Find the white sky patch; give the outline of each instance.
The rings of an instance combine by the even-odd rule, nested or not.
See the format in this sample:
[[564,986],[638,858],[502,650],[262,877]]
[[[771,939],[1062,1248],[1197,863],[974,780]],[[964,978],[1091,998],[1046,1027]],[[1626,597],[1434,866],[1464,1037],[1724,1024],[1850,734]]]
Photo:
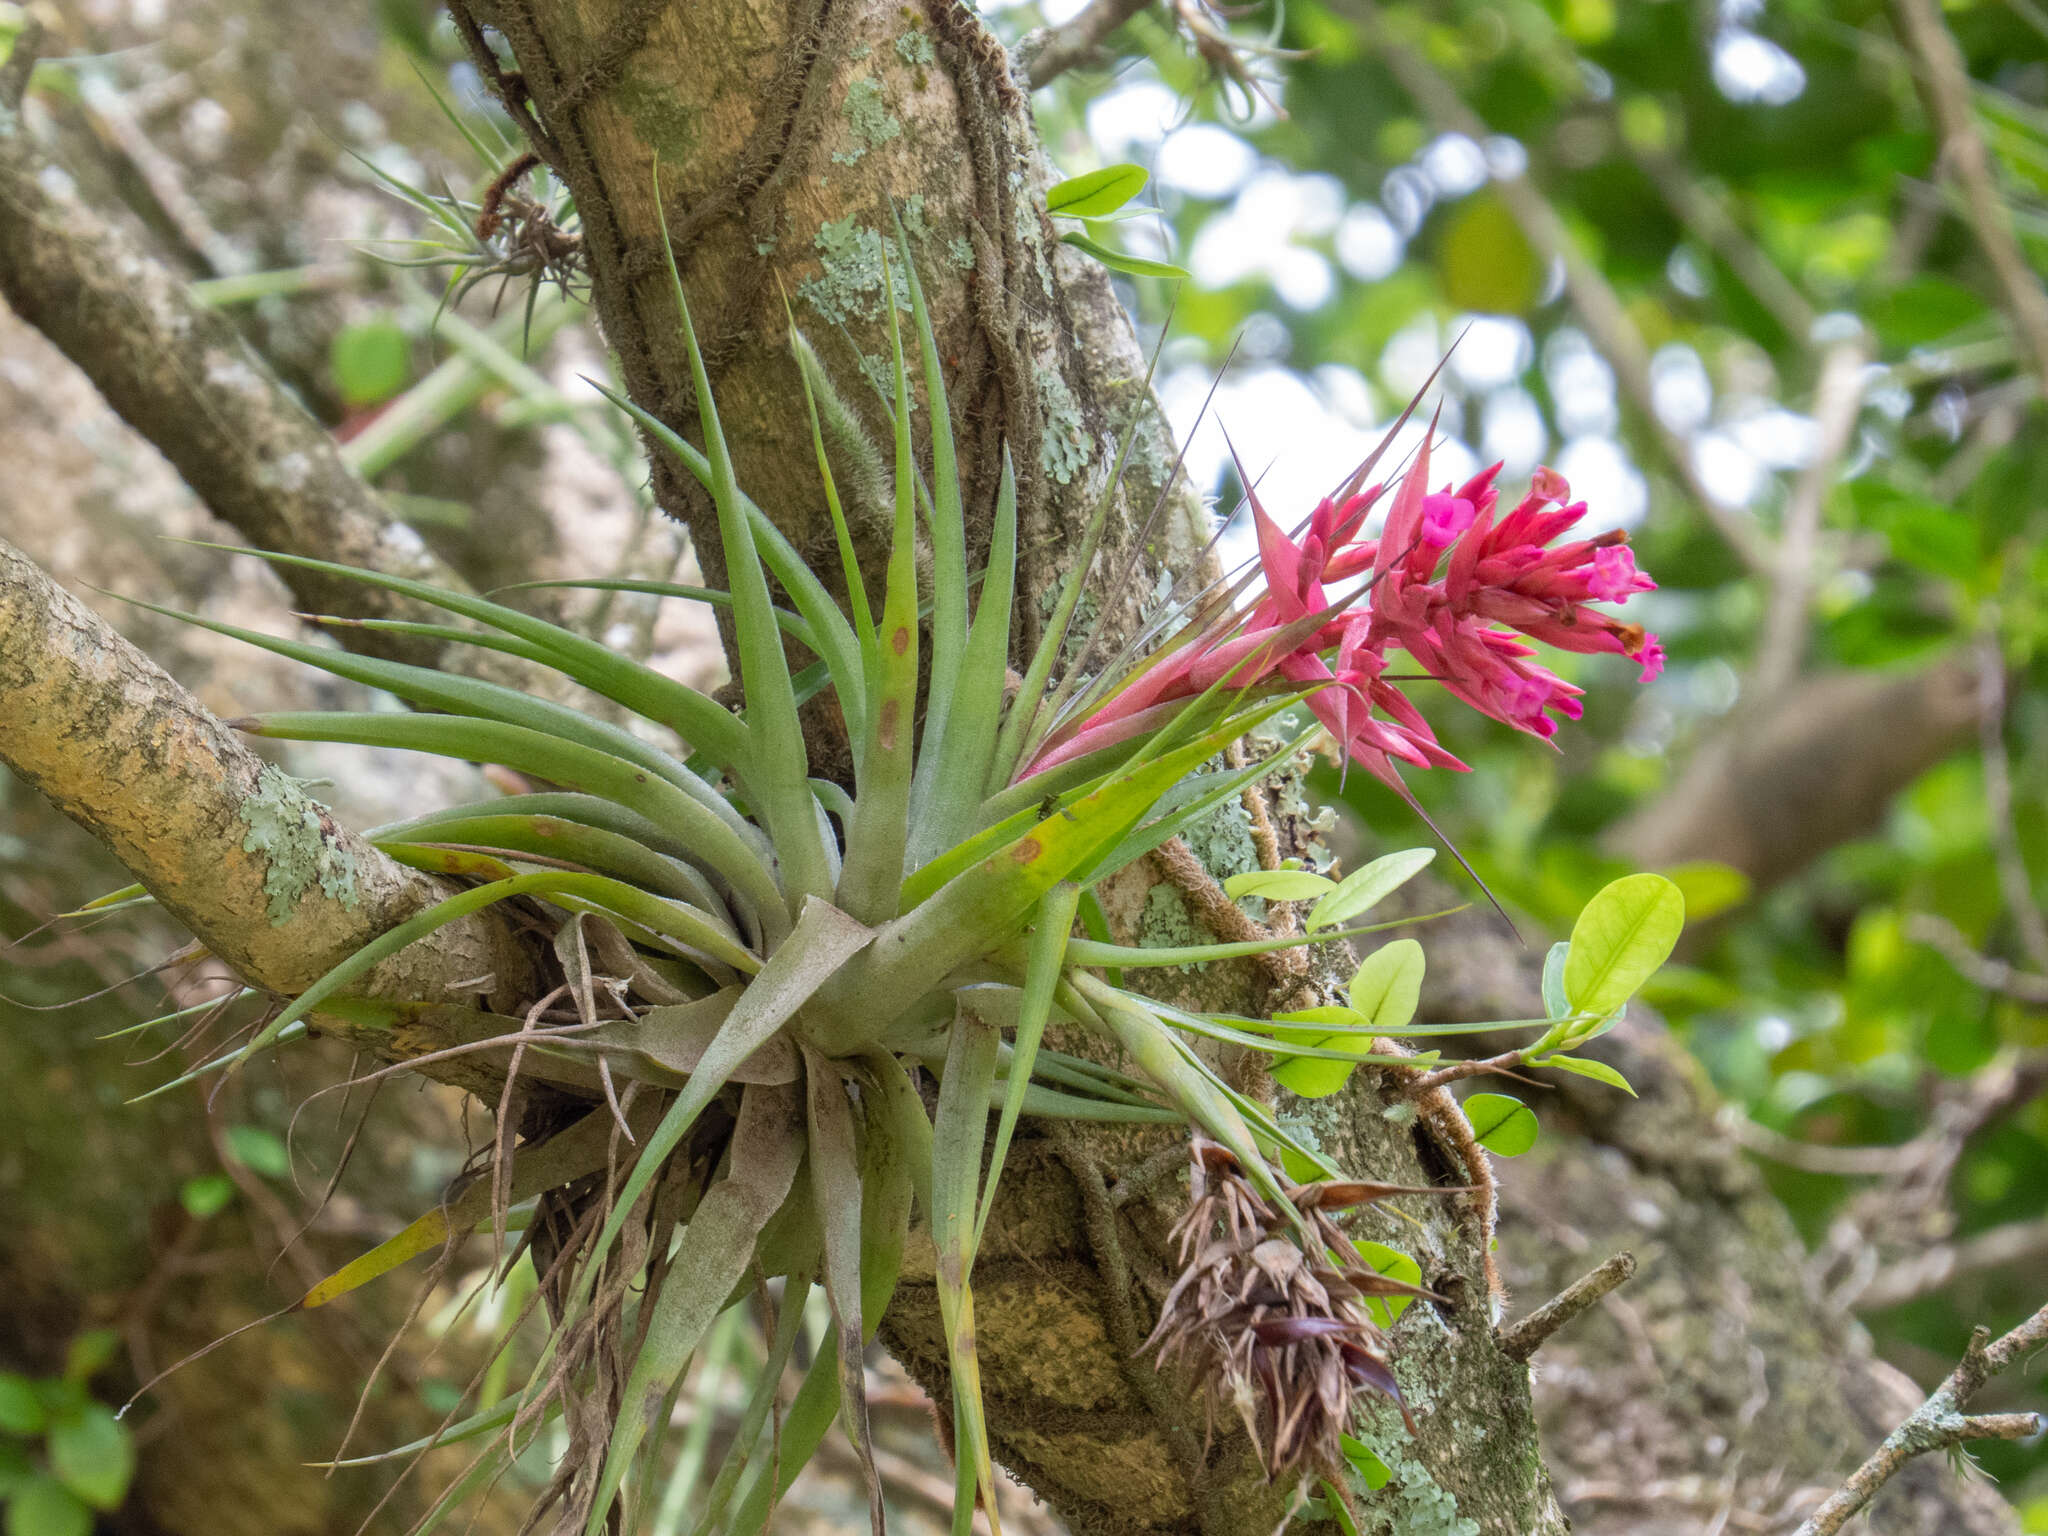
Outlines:
[[1318,253],[1296,245],[1287,245],[1278,249],[1267,265],[1268,275],[1276,294],[1290,309],[1305,313],[1318,309],[1335,295],[1336,280],[1329,263]]
[[1049,26],[1063,25],[1081,13],[1087,6],[1090,0],[1040,0],[1039,9],[1044,23]]
[[1326,235],[1342,217],[1345,193],[1335,178],[1321,175],[1293,176],[1274,167],[1260,170],[1242,187],[1231,209],[1203,224],[1189,257],[1197,282],[1206,289],[1226,286],[1261,274],[1288,308],[1304,312],[1318,308],[1335,296],[1336,276],[1324,256],[1292,241]]
[[1465,387],[1478,391],[1493,390],[1512,383],[1530,366],[1534,355],[1534,342],[1526,325],[1512,317],[1488,315],[1464,315],[1451,324],[1447,335],[1457,341],[1450,360],[1451,371]]
[[1705,366],[1696,350],[1682,343],[1671,343],[1659,349],[1650,363],[1653,408],[1660,420],[1673,431],[1686,435],[1704,425],[1711,415],[1714,388]]
[[1772,404],[1743,416],[1732,424],[1730,431],[1742,447],[1773,470],[1797,470],[1810,463],[1818,447],[1818,428],[1813,419],[1778,405]]
[[1175,130],[1160,144],[1154,166],[1156,176],[1162,182],[1189,195],[1208,198],[1223,198],[1237,189],[1253,172],[1257,164],[1256,152],[1238,136],[1212,124],[1197,123]]
[[[1340,483],[1378,443],[1389,422],[1363,423],[1352,412],[1360,403],[1371,404],[1369,388],[1355,374],[1327,396],[1292,371],[1276,367],[1247,369],[1225,378],[1198,429],[1192,425],[1213,377],[1206,367],[1176,367],[1163,379],[1160,392],[1170,425],[1187,447],[1186,471],[1195,485],[1210,493],[1221,483],[1230,460],[1224,429],[1236,446],[1263,505],[1283,527],[1291,528]],[[1445,430],[1432,447],[1431,483],[1460,482],[1481,467],[1472,451]],[[1419,444],[1427,423],[1412,418],[1380,465],[1390,475]],[[1254,550],[1248,516],[1228,530],[1220,547],[1226,562],[1248,557]],[[1219,517],[1236,510],[1227,504],[1217,508]]]
[[1347,272],[1360,281],[1371,282],[1385,278],[1398,268],[1404,256],[1405,243],[1393,224],[1375,204],[1362,202],[1352,206],[1344,215],[1336,230],[1335,243],[1336,255]]
[[1777,106],[1791,102],[1803,93],[1806,82],[1805,72],[1794,57],[1771,40],[1737,26],[1724,27],[1713,43],[1712,73],[1717,88],[1729,101]]
[[1429,179],[1438,195],[1446,199],[1460,197],[1475,191],[1487,181],[1489,173],[1486,156],[1478,143],[1462,133],[1448,133],[1440,136],[1423,149],[1418,158],[1419,167]]
[[1733,437],[1722,431],[1707,431],[1693,438],[1691,448],[1694,468],[1705,488],[1716,500],[1727,506],[1745,507],[1751,505],[1761,496],[1770,479],[1765,466]]
[[1544,375],[1554,401],[1559,431],[1567,437],[1606,436],[1618,428],[1614,372],[1580,331],[1570,327],[1558,329],[1545,343]]
[[1648,511],[1648,485],[1619,443],[1607,436],[1581,436],[1569,441],[1552,465],[1570,481],[1573,498],[1588,503],[1587,517],[1574,531],[1574,537],[1587,537],[1618,527],[1634,527]]
[[1181,113],[1181,102],[1174,92],[1157,80],[1137,80],[1100,95],[1087,108],[1088,133],[1108,164],[1130,159],[1135,151],[1144,151],[1144,157],[1171,132]]
[[1549,445],[1549,432],[1538,403],[1528,391],[1516,386],[1495,391],[1486,398],[1482,412],[1481,440],[1483,458],[1503,461],[1505,477],[1513,483],[1528,475],[1543,459]]
[[1412,236],[1420,227],[1435,199],[1434,182],[1414,167],[1402,166],[1389,173],[1382,182],[1380,201],[1388,216],[1404,237]]
[[1381,381],[1396,396],[1405,402],[1421,389],[1441,362],[1446,344],[1433,315],[1425,313],[1412,320],[1391,338],[1381,353],[1378,369]]
[[1522,176],[1526,171],[1528,163],[1527,149],[1517,140],[1507,135],[1492,135],[1485,140],[1482,146],[1489,175],[1497,179],[1508,180]]
[[1689,297],[1702,299],[1709,290],[1708,276],[1696,254],[1687,246],[1681,245],[1674,248],[1667,262],[1666,271],[1667,279],[1675,289]]

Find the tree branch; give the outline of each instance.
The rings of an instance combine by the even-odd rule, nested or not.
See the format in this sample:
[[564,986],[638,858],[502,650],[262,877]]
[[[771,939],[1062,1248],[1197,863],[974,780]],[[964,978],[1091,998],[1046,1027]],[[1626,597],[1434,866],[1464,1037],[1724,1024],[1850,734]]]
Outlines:
[[[1496,177],[1494,187],[1531,244],[1540,252],[1563,263],[1566,289],[1577,313],[1685,491],[1725,541],[1754,573],[1771,576],[1780,558],[1769,538],[1749,515],[1716,499],[1699,475],[1686,440],[1663,423],[1654,408],[1649,349],[1638,327],[1601,271],[1579,249],[1554,206],[1526,174]],[[1363,32],[1403,88],[1437,129],[1483,142],[1492,131],[1429,59],[1397,41],[1372,0],[1342,0],[1342,7],[1360,19]]]
[[1941,1290],[1962,1277],[1999,1269],[2035,1270],[2048,1256],[2048,1218],[2033,1221],[2008,1223],[1954,1242],[1936,1245],[1878,1272],[1856,1298],[1855,1304],[1860,1311],[1874,1311],[1898,1305]]
[[1830,1496],[1798,1529],[1794,1536],[1831,1536],[1860,1511],[1908,1461],[1931,1450],[1950,1448],[1978,1438],[2021,1439],[2040,1432],[2041,1415],[2030,1413],[1965,1416],[1960,1410],[1984,1383],[2007,1368],[2021,1356],[2048,1341],[2048,1305],[1987,1348],[1987,1329],[1977,1329],[1964,1358],[1945,1383],[1880,1445],[1839,1491]]
[[1896,0],[1896,9],[1913,75],[1941,138],[1940,156],[1962,187],[1969,224],[1993,268],[2004,307],[2036,377],[2048,386],[2048,292],[2030,267],[2014,233],[2010,211],[1996,183],[1987,148],[1976,123],[1966,63],[1933,0]]
[[1638,1266],[1633,1254],[1624,1251],[1613,1256],[1522,1320],[1496,1331],[1501,1350],[1513,1359],[1525,1361],[1550,1337],[1633,1276]]
[[1042,88],[1067,71],[1089,64],[1107,39],[1136,15],[1152,7],[1157,0],[1096,0],[1063,25],[1038,28],[1021,39],[1015,50],[1033,89]]
[[1954,925],[1934,914],[1916,913],[1909,918],[1906,936],[1939,950],[1965,978],[1983,989],[2029,1005],[2048,1007],[2048,975],[2031,974],[2017,969],[2010,964],[1978,952]]
[[[462,588],[467,584],[429,553],[412,530],[394,522],[324,429],[305,413],[224,316],[193,301],[181,279],[122,230],[62,190],[71,180],[36,147],[19,115],[0,113],[0,295],[80,367],[119,414],[159,449],[213,512],[257,546]],[[309,571],[282,569],[281,573],[303,609],[372,618],[421,616],[410,604],[375,588]],[[407,637],[353,629],[343,635],[352,648],[421,663],[434,664],[442,648]]]
[[[367,942],[447,894],[438,881],[396,863],[338,822],[290,777],[261,759],[176,682],[10,544],[0,543],[0,761],[99,839],[199,941],[253,985],[295,994]],[[508,924],[485,915],[452,923],[395,956],[368,976],[357,995],[463,1003],[482,993],[510,1000],[528,982],[529,962]],[[335,1032],[395,1060],[454,1043],[358,1028],[336,1021]],[[449,1079],[469,1084],[482,1069],[452,1062]]]

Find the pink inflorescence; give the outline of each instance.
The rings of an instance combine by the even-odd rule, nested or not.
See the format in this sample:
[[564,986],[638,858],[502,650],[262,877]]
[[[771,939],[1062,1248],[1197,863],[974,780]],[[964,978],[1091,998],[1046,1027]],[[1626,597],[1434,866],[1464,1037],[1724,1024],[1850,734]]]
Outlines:
[[[1394,648],[1475,710],[1549,740],[1559,717],[1577,719],[1581,691],[1536,662],[1528,638],[1580,653],[1611,652],[1636,659],[1645,683],[1660,672],[1664,655],[1655,635],[1588,604],[1621,602],[1656,585],[1637,568],[1623,530],[1552,545],[1586,516],[1585,503],[1569,503],[1566,479],[1547,468],[1537,469],[1527,496],[1498,517],[1497,463],[1453,491],[1427,492],[1427,448],[1397,493],[1378,539],[1359,536],[1384,486],[1317,506],[1298,538],[1290,538],[1251,497],[1265,591],[1254,606],[1191,633],[1078,725],[1056,734],[1025,771],[1031,774],[1162,724],[1171,707],[1219,683],[1239,688],[1277,681],[1315,688],[1309,705],[1357,763],[1398,787],[1395,763],[1466,768],[1437,742],[1425,718],[1385,674]],[[1324,587],[1351,578],[1370,578],[1365,598],[1333,611]]]

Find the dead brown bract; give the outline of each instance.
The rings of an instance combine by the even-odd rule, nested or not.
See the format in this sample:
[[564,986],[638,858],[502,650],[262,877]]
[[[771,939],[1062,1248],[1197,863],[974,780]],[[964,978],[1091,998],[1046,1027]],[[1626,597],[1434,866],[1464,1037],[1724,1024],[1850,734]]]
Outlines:
[[1297,1215],[1277,1209],[1257,1192],[1230,1151],[1198,1135],[1193,1141],[1189,1208],[1174,1229],[1182,1271],[1162,1305],[1160,1320],[1143,1347],[1163,1364],[1181,1360],[1205,1387],[1211,1412],[1225,1404],[1241,1418],[1273,1480],[1289,1475],[1335,1473],[1343,1464],[1339,1439],[1352,1427],[1360,1394],[1376,1393],[1393,1401],[1414,1429],[1391,1365],[1387,1336],[1363,1306],[1367,1298],[1400,1296],[1442,1300],[1432,1291],[1375,1273],[1356,1261],[1356,1249],[1335,1218],[1335,1212],[1399,1194],[1462,1194],[1463,1187],[1415,1187],[1370,1183],[1321,1183],[1287,1189]]

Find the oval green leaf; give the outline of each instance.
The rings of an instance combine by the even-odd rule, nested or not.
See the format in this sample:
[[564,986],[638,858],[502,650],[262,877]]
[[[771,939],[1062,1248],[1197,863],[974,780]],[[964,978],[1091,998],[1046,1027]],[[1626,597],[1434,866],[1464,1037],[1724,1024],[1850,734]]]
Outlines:
[[95,1401],[55,1422],[49,1431],[48,1450],[51,1469],[71,1493],[95,1509],[105,1511],[117,1508],[124,1498],[136,1464],[132,1438],[107,1407]]
[[[1379,1491],[1391,1478],[1391,1472],[1371,1449],[1350,1435],[1343,1435],[1340,1443],[1344,1458],[1370,1491]],[[1333,1501],[1333,1509],[1342,1509],[1341,1501]]]
[[0,1372],[0,1431],[25,1438],[39,1435],[46,1425],[46,1409],[34,1384],[28,1377],[12,1372]]
[[1491,1093],[1476,1093],[1466,1099],[1462,1107],[1480,1144],[1497,1155],[1507,1157],[1517,1156],[1529,1150],[1537,1140],[1538,1126],[1534,1114],[1524,1104],[1510,1096]]
[[1407,1026],[1416,1011],[1425,970],[1425,955],[1418,941],[1403,938],[1388,943],[1364,958],[1348,987],[1352,1006],[1377,1029],[1392,1030]]
[[1342,926],[1369,909],[1425,868],[1435,857],[1435,849],[1417,848],[1390,853],[1367,864],[1346,878],[1318,903],[1309,916],[1307,926],[1310,931],[1332,926]]
[[[1288,1057],[1275,1062],[1271,1069],[1272,1079],[1290,1092],[1303,1099],[1316,1099],[1331,1096],[1340,1090],[1355,1067],[1355,1062],[1319,1057]],[[1351,1040],[1357,1037],[1339,1037]]]
[[1572,1009],[1600,1016],[1616,1013],[1669,956],[1684,926],[1685,900],[1676,884],[1657,874],[1637,874],[1610,883],[1587,904],[1574,927],[1564,968],[1564,991]]
[[1334,883],[1322,876],[1306,871],[1281,869],[1277,870],[1255,870],[1231,876],[1223,882],[1226,893],[1235,900],[1254,895],[1269,900],[1294,901],[1315,899],[1335,890]]
[[1049,190],[1047,202],[1048,211],[1055,215],[1079,218],[1098,218],[1119,209],[1146,186],[1150,173],[1136,164],[1117,164],[1062,181]]
[[8,1499],[6,1510],[6,1536],[90,1536],[93,1526],[91,1511],[55,1479],[39,1475]]
[[[1356,1239],[1353,1244],[1364,1263],[1381,1276],[1418,1286],[1422,1284],[1421,1268],[1417,1260],[1403,1251],[1367,1239]],[[1382,1328],[1390,1328],[1415,1298],[1407,1296],[1365,1297],[1364,1304],[1368,1313]]]

